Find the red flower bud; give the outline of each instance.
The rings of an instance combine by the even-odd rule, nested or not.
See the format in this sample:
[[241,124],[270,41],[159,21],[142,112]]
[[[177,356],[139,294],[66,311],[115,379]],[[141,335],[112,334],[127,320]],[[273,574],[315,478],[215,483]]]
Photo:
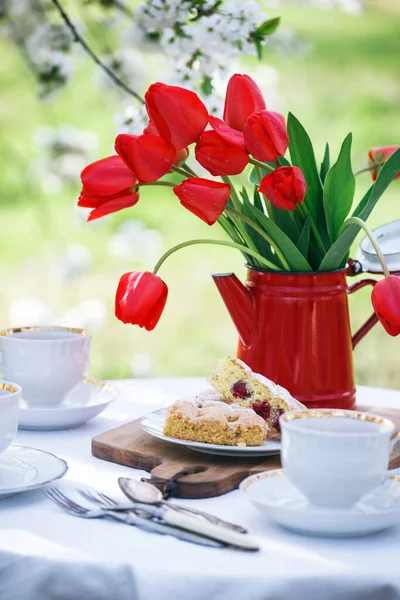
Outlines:
[[115,141],[115,150],[125,163],[136,175],[140,183],[153,182],[169,172],[175,160],[176,154],[175,148],[161,137],[145,134],[139,136],[135,136],[127,134],[119,134]]
[[306,191],[306,183],[302,171],[296,166],[291,167],[280,167],[265,176],[261,182],[259,189],[275,207],[282,210],[295,210],[297,203],[301,204],[304,199]]
[[182,205],[209,225],[213,225],[221,215],[225,208],[230,196],[230,186],[227,184],[213,181],[201,178],[190,178],[185,180],[180,184],[172,189],[179,199]]
[[137,191],[137,178],[118,156],[111,156],[90,164],[81,173],[82,188],[78,202],[78,206],[95,209],[89,214],[88,221],[90,221],[134,205],[138,202],[139,198]]
[[151,121],[157,130],[160,136],[172,144],[178,150],[186,147],[192,143],[196,142],[200,135],[204,130],[208,122],[208,112],[204,104],[194,92],[180,87],[167,85],[162,83],[156,83],[151,85],[145,95],[146,108]]
[[258,160],[265,162],[275,162],[279,155],[283,156],[287,149],[289,142],[288,136],[282,115],[266,110],[250,115],[243,130],[246,147],[250,154]]
[[[400,146],[396,145],[390,145],[392,146],[376,147],[371,149],[368,154],[369,164],[370,166],[374,165],[375,168],[371,171],[373,181],[376,180],[380,170],[386,161]],[[400,177],[400,170],[395,177],[396,178]]]
[[168,290],[167,286],[161,278],[151,272],[143,271],[125,273],[121,278],[117,289],[115,303],[115,316],[124,323],[136,324],[144,328],[149,331],[153,329],[159,320],[167,300]]
[[377,282],[373,289],[371,298],[374,310],[379,320],[387,332],[392,336],[396,336],[400,334],[400,276],[391,275]]
[[252,113],[261,111],[266,109],[266,104],[260,89],[251,77],[245,75],[235,74],[230,79],[228,83],[225,102],[223,118],[227,125],[232,128],[242,132],[247,119]]
[[200,137],[195,147],[195,155],[198,162],[214,176],[234,175],[242,172],[249,162],[249,157],[245,150],[235,143],[231,143],[215,131],[206,131]]

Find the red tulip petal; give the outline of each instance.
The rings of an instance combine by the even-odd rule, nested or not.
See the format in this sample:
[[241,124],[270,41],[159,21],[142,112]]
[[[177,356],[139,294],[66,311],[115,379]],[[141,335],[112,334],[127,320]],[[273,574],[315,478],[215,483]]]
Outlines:
[[250,154],[258,160],[265,162],[275,162],[279,156],[283,156],[287,149],[289,141],[288,135],[285,127],[282,122],[282,116],[270,111],[261,111],[261,112],[250,115],[243,130],[246,147]]
[[245,168],[249,161],[249,156],[240,146],[230,143],[215,131],[206,131],[200,137],[195,148],[195,154],[197,161],[214,176],[233,175],[241,173]]
[[213,129],[224,139],[231,144],[237,145],[245,151],[245,145],[243,133],[232,128],[228,126],[220,119],[211,115],[209,117],[209,122]]
[[82,183],[86,191],[91,194],[101,196],[105,196],[116,193],[122,190],[133,187],[137,182],[135,175],[124,163],[119,156],[110,156],[90,164],[82,171],[81,176]]
[[247,119],[251,114],[265,109],[266,105],[261,91],[252,78],[247,75],[234,74],[230,79],[228,83],[225,102],[223,118],[227,125],[236,130],[242,131]]
[[146,134],[139,136],[133,136],[126,134],[119,134],[115,141],[115,148],[118,154],[122,159],[136,175],[140,183],[152,182],[157,180],[164,175],[169,172],[175,160],[176,152],[175,148],[161,137]]
[[400,277],[395,275],[391,275],[377,282],[373,289],[371,298],[374,310],[379,320],[387,332],[392,336],[396,336],[400,334]]
[[201,219],[209,225],[213,225],[218,220],[225,208],[230,196],[230,185],[201,178],[188,178],[172,189],[184,207]]
[[152,84],[145,95],[146,107],[149,117],[159,133],[159,135],[172,144],[178,150],[186,147],[197,140],[200,135],[204,130],[208,121],[208,112],[205,106],[195,93],[187,89],[176,86],[172,86],[161,83]]
[[139,198],[139,194],[137,193],[133,194],[129,193],[129,194],[110,199],[106,201],[102,204],[95,208],[89,215],[87,221],[92,221],[112,213],[134,206],[138,202]]

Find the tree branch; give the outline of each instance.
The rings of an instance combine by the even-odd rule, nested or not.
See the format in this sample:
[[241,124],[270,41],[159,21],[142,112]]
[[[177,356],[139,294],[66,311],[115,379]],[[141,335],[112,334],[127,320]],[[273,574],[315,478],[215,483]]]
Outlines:
[[87,43],[81,36],[58,0],[52,0],[52,2],[56,7],[65,23],[73,35],[75,41],[79,43],[96,64],[113,80],[116,85],[135,98],[139,103],[144,104],[144,99],[127,85],[105,64],[101,61]]

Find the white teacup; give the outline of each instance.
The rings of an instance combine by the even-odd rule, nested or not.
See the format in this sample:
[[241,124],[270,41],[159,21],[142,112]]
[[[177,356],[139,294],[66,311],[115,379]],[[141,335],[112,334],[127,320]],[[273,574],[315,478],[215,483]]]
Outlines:
[[18,385],[8,381],[0,380],[0,454],[4,452],[12,442],[18,427],[18,415],[21,396],[21,387]]
[[67,394],[86,378],[88,370],[91,336],[87,330],[62,327],[40,327],[0,330],[1,357],[3,376],[8,380],[17,382],[22,388],[22,395],[24,400],[29,407],[43,406],[59,406]]
[[332,409],[315,410],[287,413],[281,416],[282,447],[281,456],[286,475],[312,504],[330,507],[350,507],[361,497],[379,485],[387,475],[390,451],[400,433],[392,439],[395,427],[391,420],[363,412]]

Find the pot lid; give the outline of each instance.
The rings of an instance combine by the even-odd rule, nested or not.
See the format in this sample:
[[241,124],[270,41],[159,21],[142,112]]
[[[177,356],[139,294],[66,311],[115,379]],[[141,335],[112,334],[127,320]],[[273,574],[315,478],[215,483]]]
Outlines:
[[[384,225],[373,230],[374,235],[380,247],[388,265],[390,273],[400,272],[400,219]],[[363,272],[378,273],[382,273],[383,271],[376,253],[368,237],[365,237],[361,240],[359,248],[356,253],[355,258],[361,263]]]

